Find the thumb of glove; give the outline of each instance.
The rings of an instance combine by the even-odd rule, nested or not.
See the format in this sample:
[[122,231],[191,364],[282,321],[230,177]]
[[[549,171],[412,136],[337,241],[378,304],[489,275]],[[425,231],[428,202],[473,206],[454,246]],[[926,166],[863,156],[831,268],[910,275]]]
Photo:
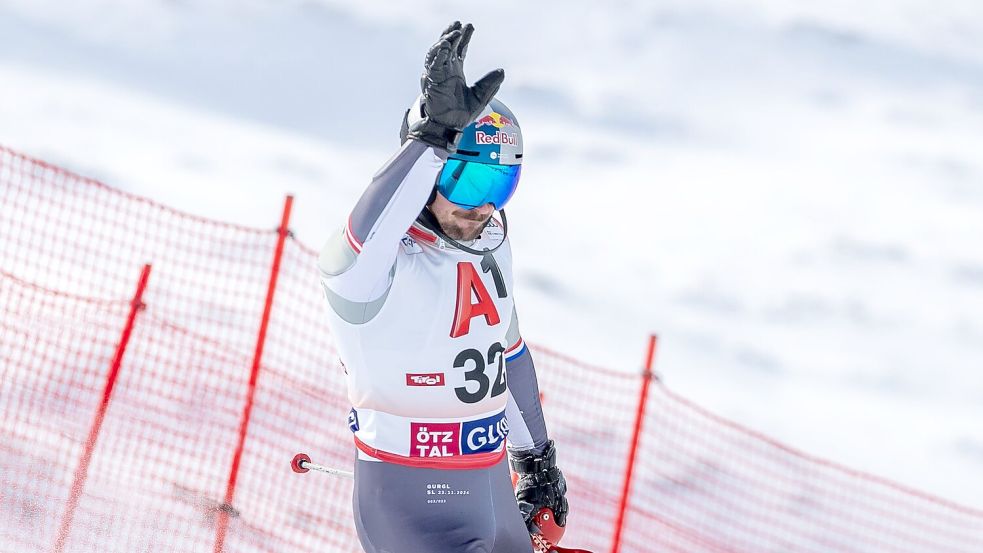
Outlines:
[[471,88],[471,92],[477,100],[477,108],[474,112],[475,117],[488,104],[498,91],[505,78],[505,73],[503,69],[497,69],[490,72],[477,81]]
[[536,506],[531,503],[527,501],[522,501],[521,499],[518,501],[519,505],[519,512],[522,513],[522,519],[526,524],[530,524],[532,520],[533,513],[536,509]]

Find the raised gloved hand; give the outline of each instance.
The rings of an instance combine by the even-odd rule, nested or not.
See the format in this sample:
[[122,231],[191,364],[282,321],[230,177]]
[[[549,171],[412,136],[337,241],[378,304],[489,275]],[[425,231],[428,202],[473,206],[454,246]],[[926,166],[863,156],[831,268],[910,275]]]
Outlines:
[[420,80],[423,97],[421,119],[408,128],[408,137],[448,151],[455,151],[462,130],[475,119],[497,92],[504,79],[504,70],[498,69],[490,72],[469,87],[466,82],[463,69],[463,63],[474,28],[470,23],[462,27],[461,22],[454,22],[443,32],[441,37],[431,48],[426,56],[424,72]]
[[533,451],[510,454],[510,464],[519,477],[515,489],[516,498],[526,524],[531,533],[538,533],[539,529],[535,526],[534,518],[541,508],[546,507],[553,511],[557,525],[565,526],[568,509],[568,504],[565,496],[567,489],[566,483],[561,471],[556,466],[556,453],[553,441],[551,439],[541,454]]

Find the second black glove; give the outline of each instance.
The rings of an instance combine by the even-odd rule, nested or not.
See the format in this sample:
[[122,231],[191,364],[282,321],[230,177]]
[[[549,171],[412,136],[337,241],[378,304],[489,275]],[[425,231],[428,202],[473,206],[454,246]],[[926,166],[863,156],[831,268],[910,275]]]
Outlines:
[[518,452],[511,455],[510,462],[513,469],[519,476],[515,490],[516,498],[530,532],[538,532],[532,519],[542,507],[548,507],[553,511],[557,525],[565,526],[568,509],[568,503],[565,497],[567,489],[566,482],[560,469],[556,467],[556,453],[553,441],[551,439],[542,453],[528,452]]

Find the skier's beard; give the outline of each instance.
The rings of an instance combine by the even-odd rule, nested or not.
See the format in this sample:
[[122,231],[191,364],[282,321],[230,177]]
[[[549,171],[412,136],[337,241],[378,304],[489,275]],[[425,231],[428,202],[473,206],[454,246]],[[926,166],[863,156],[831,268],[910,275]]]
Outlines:
[[[451,216],[443,220],[438,220],[444,233],[449,237],[455,240],[470,241],[478,238],[491,219],[491,213],[487,216],[463,210],[452,212]],[[467,223],[460,223],[461,219],[467,221]],[[474,222],[478,222],[481,224],[474,226]]]

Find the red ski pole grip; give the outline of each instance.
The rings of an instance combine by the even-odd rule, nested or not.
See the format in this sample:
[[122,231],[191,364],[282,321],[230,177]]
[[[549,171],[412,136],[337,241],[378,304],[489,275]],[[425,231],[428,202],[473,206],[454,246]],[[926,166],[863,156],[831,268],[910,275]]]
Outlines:
[[304,466],[306,463],[310,463],[311,461],[310,457],[306,454],[302,453],[298,453],[291,462],[291,467],[294,472],[299,473],[307,473],[310,469]]
[[558,543],[564,535],[565,528],[560,526],[556,523],[553,511],[547,507],[543,507],[534,515],[533,520],[534,524],[540,529],[540,534],[549,541],[554,544]]

